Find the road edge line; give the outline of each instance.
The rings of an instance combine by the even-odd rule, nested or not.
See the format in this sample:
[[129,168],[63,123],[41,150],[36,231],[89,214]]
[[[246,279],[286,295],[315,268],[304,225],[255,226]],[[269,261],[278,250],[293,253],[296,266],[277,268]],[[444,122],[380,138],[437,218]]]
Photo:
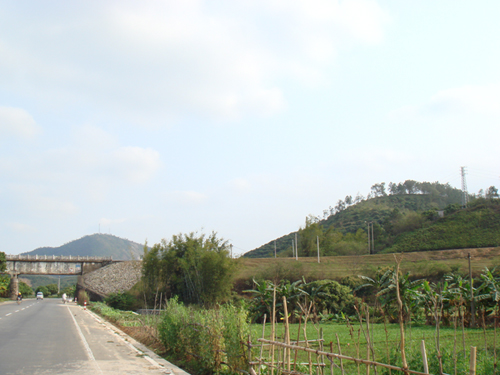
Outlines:
[[103,373],[97,362],[89,345],[81,329],[71,311],[69,307],[70,306],[66,306],[69,313],[76,327],[82,341],[86,350],[88,356],[90,360],[93,365],[98,371],[100,374],[104,374]]

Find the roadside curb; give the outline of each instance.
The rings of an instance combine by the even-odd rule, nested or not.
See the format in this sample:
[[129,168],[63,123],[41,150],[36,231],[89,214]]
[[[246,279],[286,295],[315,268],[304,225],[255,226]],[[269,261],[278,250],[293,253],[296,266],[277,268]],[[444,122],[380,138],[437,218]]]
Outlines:
[[166,374],[181,375],[190,375],[189,373],[169,362],[155,353],[150,349],[127,334],[112,324],[88,309],[87,310],[81,309],[81,310],[86,312],[98,322],[102,324],[119,336],[124,342],[127,345],[136,351],[154,366],[163,369]]

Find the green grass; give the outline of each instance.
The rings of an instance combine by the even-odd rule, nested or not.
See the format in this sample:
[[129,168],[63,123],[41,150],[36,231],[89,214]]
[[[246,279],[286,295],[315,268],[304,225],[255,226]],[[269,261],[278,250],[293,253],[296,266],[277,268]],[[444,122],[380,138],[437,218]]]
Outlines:
[[[470,347],[477,346],[477,353],[478,373],[491,373],[492,359],[495,339],[498,343],[499,338],[495,338],[494,328],[487,329],[485,333],[480,329],[472,329],[466,328],[463,338],[460,327],[455,331],[453,327],[440,327],[440,346],[443,358],[445,373],[454,373],[454,348],[456,344],[457,374],[468,374],[468,366]],[[328,323],[316,325],[308,322],[307,329],[308,340],[320,338],[320,330],[323,330],[324,346],[324,351],[330,352],[330,343],[333,343],[333,352],[338,354],[337,340],[336,335],[338,335],[342,354],[357,358],[367,358],[367,343],[359,323],[353,323],[349,326],[344,323]],[[435,347],[435,327],[423,325],[406,326],[405,336],[407,357],[411,369],[418,371],[423,370],[420,348],[421,340],[425,340],[430,366],[437,374],[437,357]],[[398,324],[388,324],[385,329],[383,324],[371,324],[371,334],[375,351],[375,361],[401,366],[400,354],[398,349],[400,344],[400,332]],[[257,339],[262,337],[262,324],[253,324],[252,329],[252,344],[259,345]],[[348,374],[357,374],[357,366],[352,362],[344,361]],[[298,324],[290,324],[291,342],[297,339]],[[280,323],[277,327],[277,341],[283,341],[284,326]],[[265,338],[270,340],[271,326],[268,322],[265,328]],[[308,359],[305,353],[299,356],[299,362],[307,363]],[[253,350],[253,357],[257,358],[261,348],[256,346]],[[264,351],[264,358],[268,358],[268,346]],[[304,339],[303,325],[300,334],[300,340]],[[366,367],[361,366],[361,373],[366,372]],[[318,348],[318,343],[312,343],[311,347]],[[312,361],[316,363],[316,355],[312,355]],[[478,372],[481,368],[485,372]],[[330,372],[328,366],[326,372]],[[335,361],[338,365],[340,361]]]

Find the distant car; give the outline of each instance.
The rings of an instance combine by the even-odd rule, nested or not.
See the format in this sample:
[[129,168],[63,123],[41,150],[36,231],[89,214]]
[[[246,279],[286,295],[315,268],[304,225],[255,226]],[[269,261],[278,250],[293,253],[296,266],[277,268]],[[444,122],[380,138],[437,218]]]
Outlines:
[[43,300],[44,296],[43,297],[43,292],[38,292],[36,296],[37,298],[37,300]]

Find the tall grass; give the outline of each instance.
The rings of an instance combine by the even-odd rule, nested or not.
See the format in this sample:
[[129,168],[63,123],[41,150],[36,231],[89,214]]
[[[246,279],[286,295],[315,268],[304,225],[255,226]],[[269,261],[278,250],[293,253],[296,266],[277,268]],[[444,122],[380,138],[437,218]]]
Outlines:
[[210,310],[185,306],[173,298],[168,302],[159,327],[159,337],[169,354],[182,357],[185,362],[198,373],[214,373],[229,372],[233,373],[247,368],[248,364],[246,340],[249,332],[248,315],[247,310],[230,305],[224,305]]

